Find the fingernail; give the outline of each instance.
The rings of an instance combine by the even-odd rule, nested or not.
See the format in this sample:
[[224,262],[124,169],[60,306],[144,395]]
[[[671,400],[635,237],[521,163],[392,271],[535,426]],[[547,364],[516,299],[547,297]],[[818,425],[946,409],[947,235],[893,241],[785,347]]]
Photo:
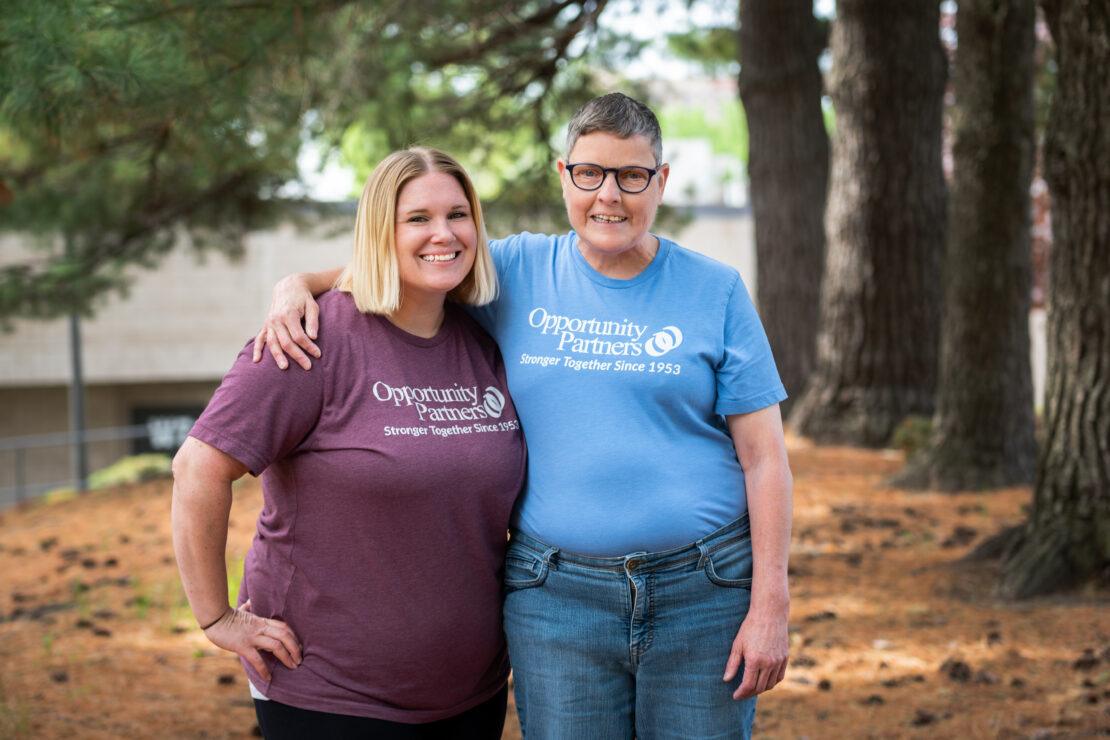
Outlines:
[[283,361],[279,361],[278,364],[279,368],[283,370],[287,368],[287,362]]
[[320,350],[317,349],[313,351],[313,355],[318,358],[322,355],[321,354]]

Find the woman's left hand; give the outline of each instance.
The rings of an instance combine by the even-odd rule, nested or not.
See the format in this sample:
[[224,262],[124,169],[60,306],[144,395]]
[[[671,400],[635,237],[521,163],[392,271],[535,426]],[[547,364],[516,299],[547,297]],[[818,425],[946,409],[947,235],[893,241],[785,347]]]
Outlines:
[[734,679],[742,663],[744,669],[741,684],[733,694],[733,698],[738,700],[753,697],[772,688],[784,679],[788,661],[789,647],[788,622],[786,615],[749,611],[733,643],[723,678],[727,682]]

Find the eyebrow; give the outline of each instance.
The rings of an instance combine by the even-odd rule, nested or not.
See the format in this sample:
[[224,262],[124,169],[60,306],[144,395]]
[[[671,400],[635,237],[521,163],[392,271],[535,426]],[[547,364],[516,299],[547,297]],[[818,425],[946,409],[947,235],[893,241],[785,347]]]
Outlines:
[[[404,215],[410,215],[430,212],[428,208],[417,208],[400,212]],[[460,203],[451,206],[448,210],[469,209],[469,203]]]

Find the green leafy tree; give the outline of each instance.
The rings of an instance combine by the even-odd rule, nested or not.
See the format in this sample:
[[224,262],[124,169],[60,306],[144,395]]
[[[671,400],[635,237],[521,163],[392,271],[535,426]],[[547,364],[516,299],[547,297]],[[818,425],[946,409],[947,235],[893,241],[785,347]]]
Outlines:
[[238,0],[5,0],[0,10],[0,229],[17,233],[30,249],[28,256],[0,267],[0,316],[50,316],[91,307],[96,296],[125,285],[127,266],[152,264],[187,233],[194,245],[236,251],[244,231],[291,212],[281,186],[296,178],[296,156],[305,137],[317,138],[367,168],[387,150],[419,142],[446,147],[483,175],[493,214],[528,213],[539,203],[552,204],[551,143],[555,125],[597,90],[592,70],[613,68],[636,47],[619,39],[602,39],[596,22],[607,0],[534,0],[509,6],[489,0],[443,0],[432,14],[423,3],[374,3],[337,0],[277,0],[265,4]]
[[293,175],[298,138],[296,126],[305,84],[289,71],[273,66],[278,58],[295,53],[299,17],[295,3],[263,15],[227,11],[218,4],[190,7],[136,2],[123,5],[82,0],[30,1],[4,4],[0,33],[0,187],[2,227],[27,236],[35,249],[28,259],[0,268],[0,315],[44,316],[88,307],[91,297],[121,283],[125,265],[148,264],[171,247],[181,227],[199,244],[234,245],[237,235],[265,217],[275,188]]

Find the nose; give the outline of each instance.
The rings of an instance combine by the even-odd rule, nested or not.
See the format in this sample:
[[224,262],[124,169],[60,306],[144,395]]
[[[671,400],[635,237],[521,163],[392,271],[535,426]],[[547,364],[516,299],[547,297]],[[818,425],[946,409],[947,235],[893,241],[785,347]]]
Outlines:
[[452,241],[454,236],[450,223],[445,219],[435,219],[431,239],[435,243],[448,243]]
[[619,201],[621,197],[621,192],[617,184],[617,172],[605,172],[601,186],[597,191],[597,197],[602,200],[608,202],[612,202]]

